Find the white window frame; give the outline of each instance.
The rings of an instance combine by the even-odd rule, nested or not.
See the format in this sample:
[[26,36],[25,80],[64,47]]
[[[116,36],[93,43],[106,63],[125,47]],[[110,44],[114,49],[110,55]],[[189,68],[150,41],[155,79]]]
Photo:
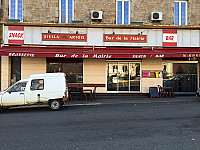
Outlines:
[[130,24],[130,13],[131,15],[130,10],[130,3],[131,5],[130,0],[116,0],[116,25],[118,21],[117,18],[118,18],[117,15],[118,7],[117,3],[118,1],[122,1],[122,24],[124,24],[124,10],[123,12],[124,8],[124,1],[129,1],[129,19],[128,17],[129,21],[128,19],[128,24]]
[[[188,24],[188,18],[187,18],[189,16],[187,14],[188,13],[188,4],[187,1],[174,1],[174,4],[175,4],[175,2],[179,3],[179,25],[181,25],[182,22],[181,22],[181,4],[183,2],[186,4],[186,10],[185,10],[185,25],[187,25]],[[176,11],[174,10],[174,11]],[[175,8],[174,8],[175,9]],[[175,17],[175,16],[174,17]]]
[[[66,19],[65,17],[66,21],[65,23],[68,23],[68,0],[66,0]],[[61,23],[61,0],[59,0],[59,23]],[[72,16],[72,20],[74,20],[74,0],[73,0],[72,7],[72,13],[73,11]]]

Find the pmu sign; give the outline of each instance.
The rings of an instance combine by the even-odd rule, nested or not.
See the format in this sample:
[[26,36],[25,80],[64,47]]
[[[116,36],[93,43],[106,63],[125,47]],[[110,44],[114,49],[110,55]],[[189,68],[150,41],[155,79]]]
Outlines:
[[8,26],[8,44],[24,44],[24,26]]
[[163,47],[176,47],[177,45],[177,30],[169,30],[165,29],[167,30],[163,30]]

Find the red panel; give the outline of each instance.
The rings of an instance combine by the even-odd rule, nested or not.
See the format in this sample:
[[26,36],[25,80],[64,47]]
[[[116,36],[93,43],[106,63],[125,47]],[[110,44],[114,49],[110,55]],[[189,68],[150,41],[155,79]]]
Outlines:
[[24,31],[24,26],[8,26],[8,30],[20,31]]
[[8,40],[8,43],[11,44],[24,44],[24,40]]
[[164,48],[165,46],[172,47],[176,47],[177,46],[177,42],[163,42],[163,44]]
[[163,33],[166,34],[164,33],[173,34],[177,34],[177,30],[171,29],[163,29]]

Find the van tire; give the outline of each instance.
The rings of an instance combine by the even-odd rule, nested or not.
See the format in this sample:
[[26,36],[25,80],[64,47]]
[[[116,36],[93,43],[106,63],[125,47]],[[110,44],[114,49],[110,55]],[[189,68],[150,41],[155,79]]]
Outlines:
[[59,100],[50,100],[49,102],[49,106],[50,110],[55,110],[53,111],[60,110],[62,106],[62,102]]

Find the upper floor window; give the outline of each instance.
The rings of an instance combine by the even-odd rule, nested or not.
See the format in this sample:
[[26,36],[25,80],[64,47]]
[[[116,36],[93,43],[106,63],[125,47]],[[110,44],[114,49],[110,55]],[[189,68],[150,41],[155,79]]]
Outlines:
[[183,1],[176,1],[178,2],[174,2],[174,25],[187,25],[187,2]]
[[117,0],[116,7],[116,23],[119,24],[130,24],[130,1],[128,0]]
[[60,0],[59,3],[59,22],[62,23],[72,23],[72,21],[74,18],[74,0]]
[[9,19],[20,19],[18,20],[23,21],[23,0],[9,0]]

